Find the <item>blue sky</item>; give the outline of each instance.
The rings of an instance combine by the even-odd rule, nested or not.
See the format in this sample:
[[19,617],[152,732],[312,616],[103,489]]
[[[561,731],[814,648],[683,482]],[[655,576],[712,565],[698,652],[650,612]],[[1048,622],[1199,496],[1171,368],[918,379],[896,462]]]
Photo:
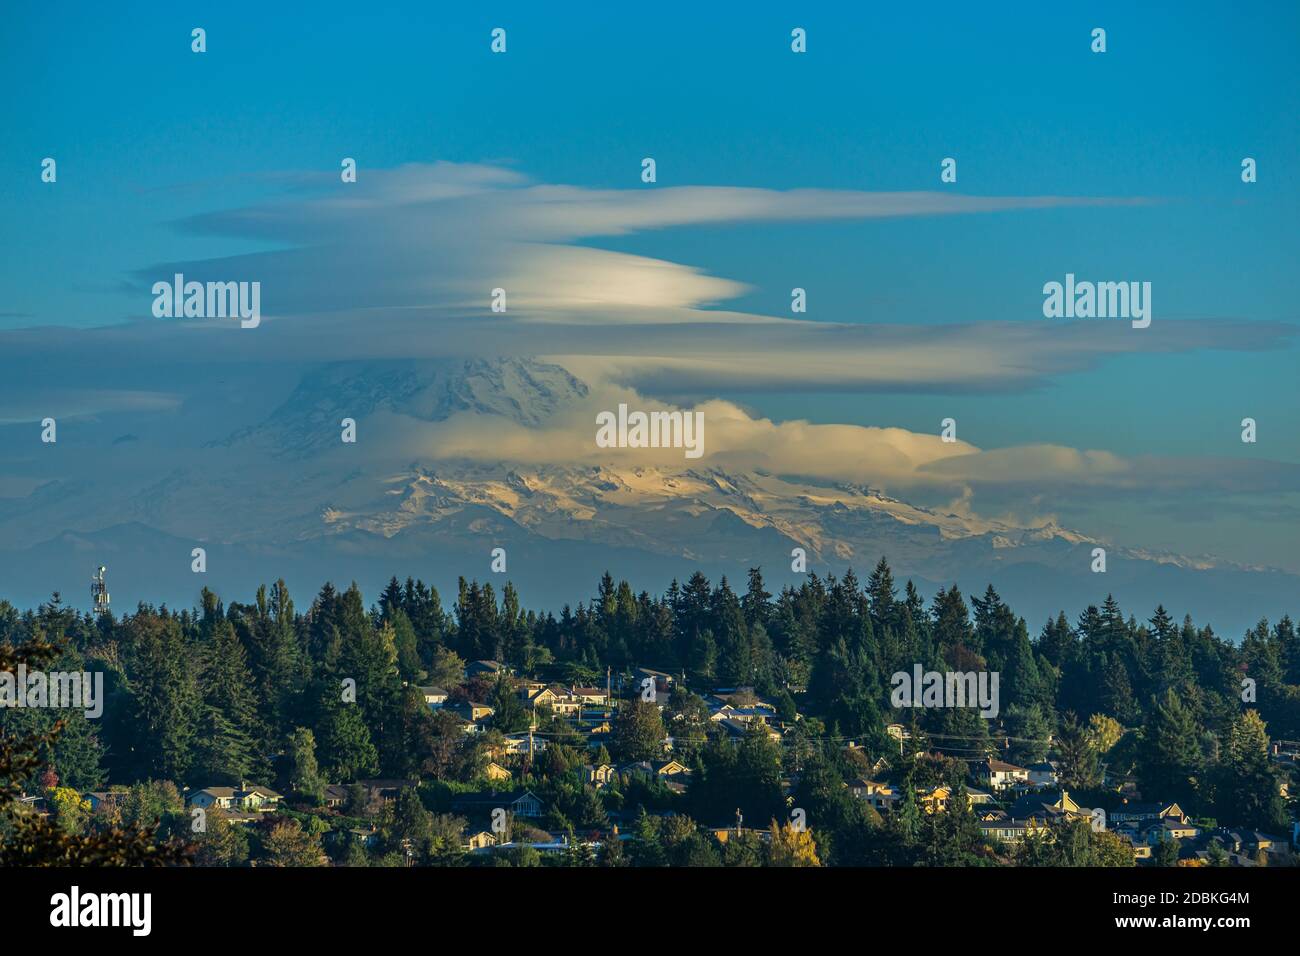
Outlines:
[[[573,4],[553,13],[534,4],[477,5],[467,14],[424,3],[376,11],[366,5],[313,3],[310,12],[249,3],[133,5],[130,19],[107,7],[16,3],[0,43],[2,109],[0,331],[47,325],[96,326],[149,318],[139,276],[159,263],[193,262],[284,247],[282,240],[177,229],[176,222],[294,196],[304,174],[336,175],[340,156],[356,156],[363,176],[411,163],[471,163],[511,169],[532,182],[607,191],[702,186],[1140,199],[1142,204],[816,221],[718,221],[572,238],[573,244],[676,262],[750,287],[712,308],[787,316],[791,286],[808,289],[810,321],[943,329],[955,323],[1041,323],[1042,284],[1072,271],[1082,278],[1152,282],[1156,324],[1213,319],[1241,325],[1240,341],[1264,348],[1122,353],[1024,381],[881,388],[745,387],[693,385],[694,398],[726,397],[758,416],[936,431],[941,417],[957,417],[962,439],[984,449],[1042,443],[1125,455],[1300,462],[1300,338],[1256,335],[1251,322],[1295,323],[1300,77],[1295,67],[1300,8],[1293,4],[1012,4],[995,17],[985,5],[931,4],[910,10],[864,5],[745,4],[744,14],[702,6]],[[1284,482],[1266,492],[1284,514],[1254,521],[1221,512],[1184,487],[1178,518],[1154,513],[1171,502],[1138,494],[1048,503],[1097,533],[1300,569],[1294,546],[1300,503]],[[1260,443],[1241,444],[1238,421],[1249,414],[1260,422]],[[788,34],[795,25],[808,30],[808,54],[791,55]],[[489,53],[489,30],[508,29],[508,55]],[[958,159],[958,184],[939,184],[939,160]],[[657,158],[658,184],[639,184],[641,157]],[[40,183],[39,161],[58,159],[59,183]],[[207,29],[208,53],[189,52],[191,27]],[[1259,182],[1240,182],[1241,157],[1258,160]],[[1107,53],[1089,52],[1091,28],[1107,29]],[[1231,497],[1245,507],[1263,503],[1260,485]]]

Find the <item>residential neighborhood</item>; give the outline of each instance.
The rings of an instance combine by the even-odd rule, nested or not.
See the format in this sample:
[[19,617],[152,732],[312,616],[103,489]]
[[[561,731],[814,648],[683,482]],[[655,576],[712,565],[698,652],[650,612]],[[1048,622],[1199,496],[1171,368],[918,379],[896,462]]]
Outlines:
[[[1159,672],[1186,673],[1178,654],[1248,661],[1265,652],[1300,670],[1300,647],[1289,619],[1249,637],[1240,649],[1171,623],[1160,609],[1147,627],[1125,623],[1111,602],[1075,626],[1052,620],[1032,643],[991,588],[969,608],[956,590],[941,593],[927,612],[911,589],[900,598],[882,559],[864,589],[851,577],[769,595],[756,568],[742,597],[697,575],[659,603],[605,577],[596,600],[561,620],[522,613],[508,585],[499,605],[490,585],[465,584],[451,616],[422,584],[393,582],[369,612],[357,591],[322,590],[307,615],[270,617],[271,604],[224,607],[208,592],[198,617],[131,618],[109,631],[128,648],[143,639],[145,622],[200,650],[187,761],[127,736],[101,758],[112,770],[87,773],[69,757],[31,778],[13,804],[27,818],[86,834],[142,823],[204,865],[521,865],[1160,866],[1287,867],[1297,863],[1295,782],[1298,747],[1290,737],[1271,738],[1259,708],[1245,705],[1223,719],[1222,739],[1199,736],[1192,712]],[[955,661],[982,660],[1012,674],[998,718],[975,708],[900,708],[869,675],[908,667],[894,634],[916,634],[919,621],[935,653]],[[1155,676],[1087,684],[1093,645],[1155,656]],[[47,630],[74,634],[90,653],[100,653],[101,624],[47,607]],[[175,690],[137,670],[133,694],[165,702]],[[809,633],[850,634],[806,649],[797,640],[800,615],[814,622]],[[273,665],[299,689],[276,697]],[[1140,679],[1156,688],[1143,709],[1132,684]],[[1229,708],[1232,684],[1220,684],[1216,707]],[[271,700],[275,722],[259,717],[257,699]],[[158,723],[164,742],[176,725]]]

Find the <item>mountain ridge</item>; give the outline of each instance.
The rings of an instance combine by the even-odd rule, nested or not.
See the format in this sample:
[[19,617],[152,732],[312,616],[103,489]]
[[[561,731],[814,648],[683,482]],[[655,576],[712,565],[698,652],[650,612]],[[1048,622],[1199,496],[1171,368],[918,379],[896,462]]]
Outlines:
[[[210,576],[228,560],[244,565],[226,579],[247,585],[251,572],[277,578],[276,558],[343,579],[378,574],[473,574],[493,547],[507,547],[510,574],[543,591],[534,603],[573,601],[590,586],[585,573],[603,564],[622,577],[637,569],[666,583],[698,569],[740,577],[752,565],[774,570],[774,580],[798,580],[788,569],[795,548],[805,549],[808,569],[827,574],[866,568],[885,554],[898,572],[938,586],[960,581],[965,589],[1014,579],[1031,614],[1076,605],[1080,593],[1117,590],[1139,604],[1171,601],[1179,593],[1202,615],[1223,599],[1238,608],[1228,615],[1234,628],[1266,609],[1279,615],[1300,591],[1300,578],[1275,569],[1245,567],[1222,559],[1116,546],[1051,521],[1033,526],[914,504],[871,485],[700,464],[538,464],[413,456],[404,463],[339,458],[338,415],[361,418],[382,411],[432,423],[468,413],[536,428],[591,395],[589,386],[560,366],[523,358],[396,363],[336,363],[309,371],[284,402],[259,423],[201,444],[197,459],[139,481],[45,482],[17,508],[0,509],[0,583],[44,598],[52,587],[33,576],[35,569],[70,581],[60,561],[71,564],[78,580],[110,553],[127,575],[134,565],[185,595],[197,588],[194,579],[171,572],[170,561],[187,573],[192,547],[208,548]],[[256,474],[239,469],[229,451],[247,445],[261,454]],[[1094,547],[1107,548],[1107,574],[1090,573]],[[1264,602],[1257,610],[1230,596],[1233,587]],[[152,548],[169,555],[163,563],[136,552]],[[141,600],[177,599],[149,593],[141,576]],[[1154,593],[1157,579],[1171,594]],[[529,570],[528,559],[547,566]]]

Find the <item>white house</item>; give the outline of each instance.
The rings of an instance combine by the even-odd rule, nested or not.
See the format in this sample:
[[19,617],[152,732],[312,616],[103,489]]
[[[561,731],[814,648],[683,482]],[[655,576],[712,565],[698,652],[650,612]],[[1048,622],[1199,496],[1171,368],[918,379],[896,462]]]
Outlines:
[[990,758],[975,766],[975,774],[978,779],[986,783],[996,790],[1022,783],[1027,783],[1029,778],[1029,770],[1025,768]]

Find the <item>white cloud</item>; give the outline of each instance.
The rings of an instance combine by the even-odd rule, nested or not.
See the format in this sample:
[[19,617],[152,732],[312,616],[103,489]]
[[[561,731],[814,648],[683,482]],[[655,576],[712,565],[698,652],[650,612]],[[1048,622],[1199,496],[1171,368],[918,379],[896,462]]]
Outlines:
[[[1051,489],[1296,488],[1295,468],[1265,461],[1229,466],[1158,459],[1123,460],[1109,453],[1046,445],[988,451],[898,429],[755,419],[724,398],[731,391],[785,390],[973,392],[1026,389],[1121,354],[1274,347],[1294,330],[1277,322],[1160,321],[1136,336],[1124,323],[968,322],[927,326],[818,322],[706,308],[741,295],[744,285],[684,264],[571,244],[579,240],[681,225],[973,214],[1078,206],[1133,205],[1146,200],[1056,197],[975,197],[952,194],[691,187],[599,191],[534,183],[515,171],[494,166],[439,164],[364,171],[355,188],[319,183],[278,203],[193,217],[185,230],[279,243],[286,248],[214,260],[166,263],[139,271],[141,315],[148,314],[148,284],[179,270],[191,279],[244,279],[262,282],[264,319],[256,332],[216,320],[138,322],[90,330],[0,331],[0,349],[10,373],[0,382],[0,401],[18,421],[47,408],[154,411],[211,405],[214,385],[237,376],[294,381],[301,368],[317,362],[517,355],[550,357],[592,385],[592,398],[564,420],[529,429],[488,416],[460,416],[436,425],[388,415],[366,424],[376,454],[560,463],[609,459],[594,443],[594,413],[627,402],[657,408],[656,395],[715,396],[699,406],[706,414],[707,462],[731,468],[756,468],[948,496],[958,507],[970,507],[971,496],[1045,494]],[[267,410],[235,396],[212,419],[241,415],[257,420]],[[490,289],[506,287],[511,310],[503,317],[489,312]],[[85,392],[70,395],[60,370],[84,383]],[[677,452],[661,452],[664,464],[681,459]]]

